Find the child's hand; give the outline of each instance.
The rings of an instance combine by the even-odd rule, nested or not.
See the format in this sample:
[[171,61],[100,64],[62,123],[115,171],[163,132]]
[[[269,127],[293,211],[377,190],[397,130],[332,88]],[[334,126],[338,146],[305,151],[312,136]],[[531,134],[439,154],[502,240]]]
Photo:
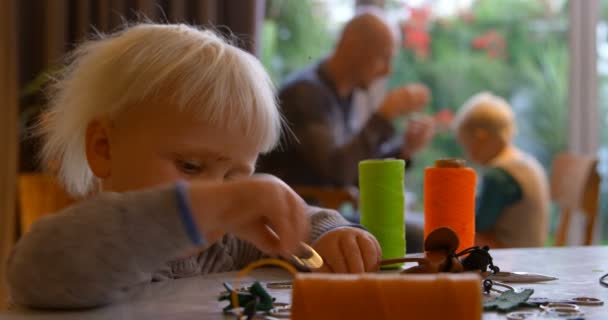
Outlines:
[[247,178],[219,183],[199,182],[193,181],[190,186],[189,194],[194,218],[199,229],[210,243],[215,242],[226,233],[232,234],[243,240],[249,241],[262,251],[271,254],[280,254],[286,256],[299,248],[299,242],[308,240],[309,232],[309,223],[306,213],[307,204],[292,189],[279,179],[270,175],[256,175]]
[[322,272],[347,273],[354,273],[373,272],[378,270],[381,259],[381,250],[378,242],[371,234],[366,231],[357,228],[349,227],[342,227],[330,231],[320,236],[318,240],[313,244],[313,248],[320,254],[324,261],[323,267],[315,271]]

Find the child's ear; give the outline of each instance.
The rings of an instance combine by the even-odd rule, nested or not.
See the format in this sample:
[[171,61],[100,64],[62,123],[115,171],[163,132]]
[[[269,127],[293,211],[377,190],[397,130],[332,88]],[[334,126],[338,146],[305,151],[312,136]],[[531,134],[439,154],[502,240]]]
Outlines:
[[99,120],[95,120],[88,124],[85,137],[86,155],[89,166],[96,177],[101,179],[108,178],[111,174],[111,161],[109,127],[109,121]]

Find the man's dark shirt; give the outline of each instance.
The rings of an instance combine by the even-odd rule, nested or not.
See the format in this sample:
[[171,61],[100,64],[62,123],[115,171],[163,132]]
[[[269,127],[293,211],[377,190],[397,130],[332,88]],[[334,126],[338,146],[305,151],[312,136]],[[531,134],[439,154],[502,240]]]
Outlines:
[[374,158],[399,157],[399,146],[387,147],[387,143],[393,138],[394,130],[390,122],[374,113],[361,129],[355,131],[349,123],[352,110],[352,97],[342,98],[337,94],[336,88],[324,69],[324,64],[316,64],[289,77],[279,91],[279,102],[288,126],[280,146],[269,154],[262,156],[259,162],[258,171],[274,174],[291,185],[340,186],[357,185],[358,161]]

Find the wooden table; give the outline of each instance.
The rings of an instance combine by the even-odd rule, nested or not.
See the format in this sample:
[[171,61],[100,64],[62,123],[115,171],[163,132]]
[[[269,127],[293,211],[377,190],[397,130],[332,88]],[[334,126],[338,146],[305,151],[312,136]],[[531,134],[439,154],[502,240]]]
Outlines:
[[[148,285],[144,290],[126,302],[95,310],[75,312],[50,312],[23,310],[15,310],[0,312],[0,319],[68,319],[185,319],[189,320],[216,319],[230,319],[222,315],[221,310],[226,303],[217,301],[217,295],[222,289],[222,282],[232,279],[236,273],[224,273],[202,277],[176,280]],[[608,272],[608,247],[568,247],[561,248],[517,249],[491,250],[495,262],[502,270],[535,272],[556,276],[559,280],[542,284],[516,285],[516,288],[533,288],[535,292],[534,296],[545,296],[553,298],[569,298],[577,296],[587,296],[596,297],[606,301],[607,305],[596,307],[581,307],[586,314],[585,319],[608,319],[608,289],[600,286],[598,280],[602,274]],[[263,281],[276,281],[290,278],[287,273],[277,269],[259,269],[252,274],[254,278]],[[271,293],[281,302],[290,302],[290,290],[272,290]],[[506,319],[505,315],[493,313],[484,313],[483,320]],[[252,282],[253,278],[243,280],[244,285]]]

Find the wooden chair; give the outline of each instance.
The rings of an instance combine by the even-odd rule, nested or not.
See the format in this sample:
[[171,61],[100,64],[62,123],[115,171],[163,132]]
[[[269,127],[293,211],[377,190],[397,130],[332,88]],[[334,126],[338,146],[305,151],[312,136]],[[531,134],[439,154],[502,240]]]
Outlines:
[[358,206],[359,196],[358,189],[354,187],[324,187],[302,186],[295,186],[293,188],[295,192],[307,201],[311,201],[320,206],[326,208],[337,210],[345,203],[349,203],[356,209]]
[[76,201],[73,197],[69,196],[56,179],[56,178],[50,175],[37,173],[30,173],[26,174],[20,174],[18,178],[18,209],[20,221],[20,234],[23,235],[28,231],[33,222],[42,216],[60,210]]
[[560,246],[565,245],[567,239],[573,212],[578,211],[584,214],[586,220],[584,228],[584,245],[591,245],[593,241],[594,229],[597,223],[599,202],[600,177],[597,171],[598,160],[592,156],[583,156],[566,153],[562,153],[557,155],[554,160],[551,172],[551,199],[560,206],[560,220],[555,239],[555,245]]

